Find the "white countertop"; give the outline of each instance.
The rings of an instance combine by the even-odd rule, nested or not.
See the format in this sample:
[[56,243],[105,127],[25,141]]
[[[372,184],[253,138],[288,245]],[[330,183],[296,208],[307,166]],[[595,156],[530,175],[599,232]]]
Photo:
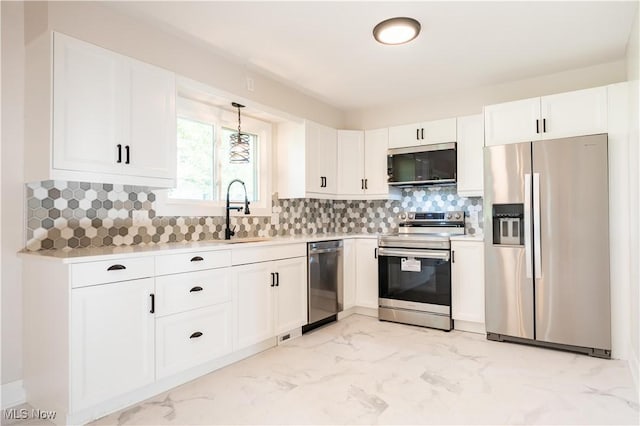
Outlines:
[[330,233],[324,234],[267,237],[269,240],[257,241],[250,241],[255,238],[247,238],[248,242],[240,243],[241,238],[229,241],[221,240],[192,241],[152,244],[146,245],[142,244],[127,246],[110,246],[94,248],[86,248],[32,251],[25,250],[19,251],[20,256],[73,263],[108,260],[132,254],[141,257],[163,254],[174,254],[198,251],[228,250],[232,248],[237,249],[249,247],[304,243],[337,239],[363,238],[376,239],[379,234]]

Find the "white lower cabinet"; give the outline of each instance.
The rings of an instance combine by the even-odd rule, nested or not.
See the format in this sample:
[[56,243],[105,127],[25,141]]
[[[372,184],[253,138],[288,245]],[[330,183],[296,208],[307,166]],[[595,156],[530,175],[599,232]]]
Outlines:
[[305,256],[296,258],[242,265],[233,267],[233,280],[236,291],[238,349],[246,347],[259,343],[276,335],[304,325],[307,321],[307,296],[306,273],[307,260]]
[[127,393],[154,382],[155,378],[154,339],[154,328],[155,318],[152,312],[151,296],[154,292],[154,279],[148,278],[73,289],[71,293],[71,330],[70,347],[71,405],[75,411],[90,407],[104,401]]
[[356,244],[354,239],[345,239],[343,242],[343,310],[350,309],[356,305]]
[[452,258],[452,269],[451,273],[452,283],[452,315],[456,329],[479,332],[484,333],[485,310],[484,297],[484,243],[480,241],[457,241],[451,240]]
[[356,305],[367,308],[378,309],[378,271],[377,248],[377,239],[356,239]]
[[156,323],[156,353],[157,379],[164,378],[228,354],[233,351],[232,327],[233,313],[232,304],[230,300],[229,302],[164,317],[158,319]]

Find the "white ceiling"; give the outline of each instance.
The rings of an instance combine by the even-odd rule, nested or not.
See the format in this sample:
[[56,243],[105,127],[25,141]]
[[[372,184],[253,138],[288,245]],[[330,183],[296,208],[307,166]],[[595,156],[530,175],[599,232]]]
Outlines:
[[[638,1],[616,2],[480,2],[268,2],[112,2],[121,12],[167,27],[171,30],[206,42],[223,55],[344,110],[363,108],[453,91],[511,81],[622,59]],[[421,22],[423,30],[417,39],[407,45],[387,46],[377,44],[371,35],[373,27],[380,21],[395,16],[410,16]]]

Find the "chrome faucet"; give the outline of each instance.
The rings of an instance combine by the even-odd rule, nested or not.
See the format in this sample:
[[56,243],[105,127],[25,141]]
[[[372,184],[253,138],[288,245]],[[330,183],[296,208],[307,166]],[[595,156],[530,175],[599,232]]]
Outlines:
[[235,224],[233,229],[230,229],[230,210],[242,211],[243,207],[239,206],[230,206],[229,192],[230,188],[233,183],[238,182],[243,186],[245,196],[244,207],[244,214],[246,215],[250,214],[249,205],[250,204],[248,200],[246,187],[244,182],[238,179],[233,179],[229,184],[227,189],[226,202],[226,221],[225,236],[225,240],[229,240],[235,233],[234,231],[236,227]]

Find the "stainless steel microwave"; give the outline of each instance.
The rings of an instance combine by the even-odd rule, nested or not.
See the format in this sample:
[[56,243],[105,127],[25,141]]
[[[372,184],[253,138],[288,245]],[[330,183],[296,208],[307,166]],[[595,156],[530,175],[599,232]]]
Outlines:
[[388,184],[395,186],[449,185],[456,185],[457,165],[456,142],[449,143],[426,145],[388,150]]

